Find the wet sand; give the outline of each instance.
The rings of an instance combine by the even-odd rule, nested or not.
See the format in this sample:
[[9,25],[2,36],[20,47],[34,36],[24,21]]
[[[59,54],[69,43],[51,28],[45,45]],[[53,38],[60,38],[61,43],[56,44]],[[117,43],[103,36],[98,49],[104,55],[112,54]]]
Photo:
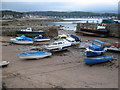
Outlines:
[[[105,38],[86,36],[80,36],[82,40],[81,44],[77,46],[73,46],[68,49],[69,50],[53,53],[53,55],[51,56],[46,58],[35,60],[22,60],[17,57],[17,53],[18,54],[27,50],[34,45],[16,45],[7,43],[3,43],[2,48],[2,60],[5,60],[10,62],[10,63],[7,67],[3,68],[2,67],[3,73],[3,83],[4,81],[6,87],[9,88],[118,88],[118,57],[119,53],[110,51],[105,53],[105,54],[109,56],[113,55],[113,56],[117,57],[117,59],[110,62],[103,63],[94,65],[92,66],[86,65],[83,59],[85,58],[84,51],[86,49],[82,49],[81,50],[80,45],[86,45],[84,44],[90,42],[94,39],[102,40],[103,41],[114,42],[118,41],[117,38]],[[41,47],[45,47],[43,46],[47,44],[50,42],[40,42],[35,45],[37,45]],[[74,35],[74,32],[72,31],[67,31],[68,34],[73,33]],[[2,39],[9,40],[10,37],[5,37]],[[60,32],[65,33],[66,31],[62,31]]]

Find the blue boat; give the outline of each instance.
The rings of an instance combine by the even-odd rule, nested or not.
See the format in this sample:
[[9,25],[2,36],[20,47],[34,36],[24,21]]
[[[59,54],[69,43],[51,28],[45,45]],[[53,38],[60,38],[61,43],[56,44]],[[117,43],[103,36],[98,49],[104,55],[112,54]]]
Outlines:
[[23,34],[22,36],[11,39],[10,39],[12,43],[19,44],[33,44],[33,39],[25,36]]
[[111,56],[107,56],[103,55],[105,56],[101,56],[93,58],[86,58],[84,59],[85,63],[90,65],[100,63],[106,62],[111,60],[115,57]]
[[26,53],[22,53],[18,54],[19,58],[22,59],[37,59],[47,57],[52,55],[52,53],[48,52],[24,52]]
[[106,52],[107,49],[104,47],[104,42],[97,40],[93,40],[92,44],[87,48],[86,49],[85,53],[87,57],[88,56],[95,56],[103,54],[105,52]]

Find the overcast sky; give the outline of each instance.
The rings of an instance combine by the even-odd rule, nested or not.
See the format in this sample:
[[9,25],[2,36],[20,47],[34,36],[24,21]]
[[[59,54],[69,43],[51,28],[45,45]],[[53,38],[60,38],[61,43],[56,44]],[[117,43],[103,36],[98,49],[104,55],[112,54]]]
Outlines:
[[2,0],[2,9],[5,10],[9,10],[20,11],[24,12],[29,11],[83,11],[87,12],[85,11],[94,12],[113,12],[117,13],[118,9],[118,1],[120,0]]

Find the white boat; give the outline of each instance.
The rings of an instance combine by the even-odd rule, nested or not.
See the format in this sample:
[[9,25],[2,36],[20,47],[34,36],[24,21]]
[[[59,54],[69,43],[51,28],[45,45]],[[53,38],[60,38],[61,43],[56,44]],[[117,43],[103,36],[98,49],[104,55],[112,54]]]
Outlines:
[[47,57],[52,55],[52,53],[48,52],[24,52],[26,53],[22,53],[18,54],[19,58],[22,59],[37,59]]
[[75,45],[80,44],[81,41],[79,37],[75,35],[71,35],[67,34],[69,35],[61,34],[63,35],[58,35],[55,39],[54,37],[55,40],[62,39],[66,39],[69,43],[70,41],[71,45]]
[[11,39],[10,39],[12,43],[19,44],[33,44],[33,42],[32,38],[29,38],[23,35],[22,36]]
[[0,67],[6,66],[10,63],[8,61],[0,61]]
[[21,29],[21,31],[29,31],[27,32],[32,31],[32,29],[30,26],[29,28],[25,29]]
[[71,43],[71,45],[76,45],[80,44],[80,41],[76,41],[74,38],[70,37],[69,37],[65,39]]
[[71,45],[71,43],[64,39],[62,39],[60,40],[54,41],[54,42],[47,46],[46,47],[47,50],[54,51],[59,51],[64,50],[70,47]]
[[40,36],[36,36],[34,39],[34,41],[49,41],[50,39],[51,38]]

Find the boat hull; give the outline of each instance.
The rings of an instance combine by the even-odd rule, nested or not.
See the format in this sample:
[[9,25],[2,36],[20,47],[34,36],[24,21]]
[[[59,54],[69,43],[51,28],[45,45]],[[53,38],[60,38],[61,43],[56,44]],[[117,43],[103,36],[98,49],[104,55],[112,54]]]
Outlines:
[[105,52],[96,52],[86,51],[85,55],[88,57],[91,56],[97,56],[103,54]]
[[103,37],[108,36],[108,31],[102,31],[96,30],[84,29],[80,29],[80,31],[78,32],[88,35],[98,36]]
[[113,59],[113,56],[107,56],[109,57],[105,56],[99,56],[101,57],[91,58],[86,58],[84,59],[85,63],[90,65],[94,64],[101,63],[109,61]]
[[[24,53],[18,54],[19,58],[22,59],[38,59],[47,57],[52,55],[52,53],[46,52],[27,52],[29,53]],[[37,53],[37,54],[36,55],[36,53]],[[41,53],[42,53],[42,54],[41,55]]]
[[107,48],[107,50],[116,51],[120,51],[120,47],[111,47]]
[[105,49],[101,51],[97,51],[91,50],[87,48],[86,52],[85,50],[85,54],[87,57],[94,56],[98,56],[103,54],[106,50],[106,47]]
[[80,42],[72,42],[71,45],[76,45],[80,44]]
[[68,49],[70,47],[71,47],[71,45],[69,46],[59,47],[54,47],[46,48],[47,50],[52,51],[60,51]]
[[13,41],[14,44],[33,44],[33,41]]
[[0,67],[3,67],[8,65],[10,63],[7,61],[1,61],[0,63]]
[[34,41],[42,41],[40,42],[45,41],[50,41],[50,39],[34,39]]

